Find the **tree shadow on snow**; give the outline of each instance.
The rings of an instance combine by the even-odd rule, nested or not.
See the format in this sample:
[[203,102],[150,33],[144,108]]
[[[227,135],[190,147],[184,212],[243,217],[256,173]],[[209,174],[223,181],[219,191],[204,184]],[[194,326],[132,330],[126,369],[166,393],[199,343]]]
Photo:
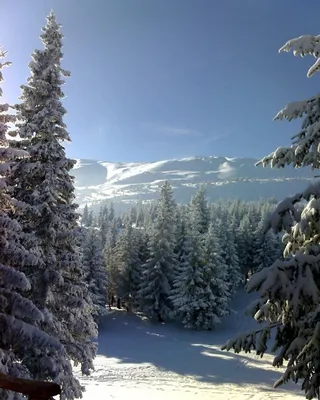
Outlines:
[[281,375],[279,371],[265,369],[267,364],[263,359],[250,357],[220,350],[220,345],[226,341],[230,336],[222,337],[220,333],[215,331],[200,332],[191,330],[186,330],[175,324],[161,324],[142,319],[136,315],[123,312],[117,312],[106,317],[100,325],[98,354],[114,358],[124,363],[149,363],[160,369],[174,372],[181,375],[190,375],[199,381],[215,385],[224,384],[244,385],[249,384],[259,384],[264,386],[266,390],[271,390],[274,383]]

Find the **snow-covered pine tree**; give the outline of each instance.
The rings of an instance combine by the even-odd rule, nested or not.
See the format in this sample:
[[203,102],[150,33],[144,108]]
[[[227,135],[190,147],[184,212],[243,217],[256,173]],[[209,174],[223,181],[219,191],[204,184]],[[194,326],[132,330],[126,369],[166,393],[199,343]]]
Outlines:
[[137,224],[136,225],[137,219],[137,210],[136,206],[132,206],[130,210],[130,214],[129,219],[131,224],[135,227]]
[[[24,140],[16,144],[28,151],[30,157],[17,163],[12,169],[11,182],[14,187],[14,195],[18,200],[26,203],[27,207],[16,214],[25,234],[24,246],[29,250],[39,255],[39,261],[36,267],[26,266],[24,271],[31,282],[30,298],[46,316],[40,325],[43,330],[56,338],[64,347],[68,355],[66,361],[80,363],[83,373],[87,374],[93,367],[92,361],[95,354],[95,345],[91,339],[97,335],[96,325],[92,316],[92,304],[84,278],[84,274],[76,229],[78,225],[78,216],[76,210],[73,180],[69,173],[75,162],[66,157],[63,142],[70,140],[63,118],[66,112],[61,101],[64,96],[61,86],[64,82],[63,78],[70,75],[61,68],[63,35],[52,11],[41,34],[44,50],[34,50],[29,66],[31,73],[26,85],[22,86],[21,103],[16,107],[21,121],[19,134]],[[63,394],[61,399],[70,399],[81,397],[82,389],[77,379],[73,377],[71,370],[66,368],[61,372],[61,359],[48,356],[48,362],[56,373],[53,378],[62,385]],[[37,371],[39,379],[47,379],[46,367]]]
[[100,230],[101,241],[103,246],[107,245],[106,244],[110,223],[112,223],[114,216],[111,215],[113,214],[109,214],[109,210],[107,205],[103,205],[100,210],[99,212],[98,219],[98,226]]
[[207,278],[210,283],[210,289],[214,297],[214,303],[209,305],[212,307],[211,311],[214,316],[211,321],[213,325],[221,320],[219,319],[229,313],[229,302],[232,292],[232,286],[230,286],[230,279],[228,275],[228,267],[225,263],[223,256],[224,253],[218,239],[214,225],[210,223],[205,239],[205,257],[207,268],[207,273],[206,271]]
[[146,211],[141,202],[140,201],[137,205],[137,213],[136,220],[135,222],[137,227],[145,227],[145,217]]
[[[52,379],[64,370],[72,373],[71,365],[63,361],[66,356],[63,346],[56,340],[39,329],[38,324],[44,319],[44,315],[26,295],[30,289],[30,283],[25,274],[21,271],[25,265],[34,266],[37,262],[37,258],[26,250],[21,244],[22,231],[18,222],[10,218],[10,214],[14,214],[19,206],[11,197],[7,185],[7,179],[10,169],[18,159],[27,157],[27,152],[10,147],[6,136],[9,132],[8,123],[15,123],[15,115],[8,114],[9,104],[0,104],[0,235],[0,361],[0,372],[16,377],[36,379],[42,369],[45,373],[45,379]],[[0,397],[4,400],[21,400],[25,397],[20,394],[0,389]],[[49,361],[51,357],[59,359],[60,363],[57,370]],[[3,80],[2,68],[10,64],[9,62],[0,62],[0,84]],[[0,60],[5,58],[6,54],[0,46]],[[3,90],[0,86],[0,98]]]
[[108,219],[111,222],[115,220],[116,219],[114,205],[112,202],[109,209],[108,210],[107,208],[108,212],[105,211],[105,215]]
[[106,305],[108,301],[107,296],[107,290],[108,284],[106,264],[103,255],[103,249],[99,232],[93,228],[89,228],[85,230],[85,239],[83,242],[83,265],[85,273],[85,279],[88,285],[90,294],[94,308],[94,312],[97,323],[101,316],[105,315],[106,311]]
[[148,234],[144,228],[140,227],[137,232],[137,236],[138,252],[142,267],[143,269],[143,267],[149,258],[150,257],[148,244],[149,242],[149,238]]
[[107,271],[108,281],[108,287],[107,289],[109,305],[113,304],[112,303],[112,299],[114,299],[117,294],[118,281],[119,273],[119,268],[115,261],[115,252],[118,234],[114,219],[109,225],[106,237],[106,243],[104,247],[104,257]]
[[[320,261],[320,185],[318,181],[304,192],[287,198],[278,204],[269,221],[268,227],[273,228],[275,232],[285,231],[283,239],[286,244],[284,260],[277,260],[271,266],[256,273],[250,280],[247,287],[248,292],[258,291],[261,297],[249,310],[256,320],[265,322],[265,326],[257,332],[242,335],[234,340],[230,340],[223,348],[228,350],[232,348],[237,352],[255,350],[262,356],[266,350],[271,330],[276,329],[274,349],[278,353],[274,360],[274,366],[281,366],[286,363],[285,373],[274,385],[279,386],[291,379],[301,383],[307,399],[320,398],[320,277],[319,269]],[[293,144],[289,147],[281,147],[260,161],[259,164],[280,168],[290,165],[295,167],[310,166],[314,169],[320,169],[320,94],[307,100],[289,104],[276,115],[275,120],[303,118],[302,127],[299,133],[293,136]],[[287,42],[279,51],[292,51],[295,56],[311,55],[317,59],[308,72],[308,77],[319,71],[320,67],[319,51],[320,47],[320,35],[314,36],[299,36]]]
[[92,209],[90,210],[89,210],[88,214],[87,225],[88,227],[92,227],[96,226],[95,221],[95,217]]
[[186,259],[187,251],[188,234],[187,229],[188,225],[187,220],[187,207],[180,205],[177,211],[177,222],[175,234],[176,236],[176,241],[175,252],[177,259],[178,268],[180,271],[180,263],[184,264]]
[[261,214],[261,218],[259,222],[254,234],[255,244],[256,249],[253,260],[254,265],[253,272],[257,272],[264,268],[271,266],[275,260],[281,257],[281,242],[277,236],[271,230],[265,231],[265,227],[267,219],[268,218],[265,212]]
[[212,224],[210,224],[209,229],[204,238],[198,230],[193,228],[196,224],[190,221],[188,246],[186,248],[186,257],[180,265],[180,272],[176,277],[174,283],[171,297],[174,308],[174,314],[183,324],[186,328],[207,330],[212,329],[220,322],[220,318],[228,313],[228,304],[230,296],[230,292],[226,279],[226,273],[227,269],[221,256],[221,249],[214,231]]
[[232,228],[234,216],[224,212],[222,214],[220,219],[215,227],[217,236],[222,250],[221,256],[227,268],[226,272],[227,276],[226,279],[228,283],[230,293],[233,294],[241,282],[242,278],[240,270],[239,259],[236,247],[236,237],[234,232]]
[[126,224],[124,229],[120,234],[117,241],[113,261],[117,266],[119,272],[117,286],[117,295],[127,303],[129,310],[132,310],[132,307],[138,303],[138,294],[141,281],[141,276],[142,270],[141,261],[139,255],[138,238],[135,230],[132,226],[132,224],[129,219]]
[[150,241],[149,250],[150,248],[150,258],[144,267],[139,295],[141,300],[140,307],[142,311],[146,311],[150,317],[157,317],[159,321],[169,318],[172,309],[172,305],[169,297],[171,293],[171,287],[177,262],[176,256],[174,252],[175,246],[175,225],[174,225],[176,209],[176,204],[173,198],[172,189],[170,183],[166,181],[161,188],[160,197],[158,203],[156,219],[153,232]]
[[251,276],[253,271],[254,265],[255,243],[254,228],[248,212],[241,220],[239,227],[236,232],[237,240],[236,244],[237,246],[237,252],[239,260],[239,266],[242,276],[243,284],[247,284],[246,283],[250,273]]
[[86,204],[83,210],[83,212],[81,218],[81,224],[84,226],[88,227],[89,225],[89,209],[87,204]]
[[205,234],[208,230],[209,225],[210,221],[210,215],[207,202],[206,195],[205,186],[201,185],[195,196],[192,199],[190,205],[190,212],[193,213],[193,221],[198,225],[194,228],[199,231],[200,234]]

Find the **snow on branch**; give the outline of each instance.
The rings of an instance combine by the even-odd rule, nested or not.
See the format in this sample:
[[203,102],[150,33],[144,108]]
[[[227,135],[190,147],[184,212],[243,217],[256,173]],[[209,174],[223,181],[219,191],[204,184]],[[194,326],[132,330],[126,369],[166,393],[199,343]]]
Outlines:
[[288,52],[292,51],[295,56],[299,56],[303,57],[307,55],[311,55],[318,60],[312,65],[308,71],[307,76],[310,77],[317,72],[320,68],[320,35],[315,36],[311,35],[302,35],[302,36],[290,40],[283,46],[279,49],[279,53],[284,52]]
[[280,120],[285,119],[289,121],[299,118],[303,117],[305,115],[310,115],[314,112],[318,111],[318,107],[320,100],[320,94],[316,95],[316,96],[306,100],[292,102],[288,104],[281,110],[277,114],[274,118],[274,120]]
[[[300,131],[292,137],[292,143],[290,147],[280,147],[270,154],[255,164],[264,166],[269,165],[276,168],[282,168],[290,164],[297,168],[305,166],[309,166],[313,169],[320,169],[320,160],[319,156],[320,148],[320,94],[309,99],[290,103],[277,113],[273,120],[281,120],[285,119],[289,121],[299,118],[303,118],[302,127]],[[309,70],[307,76],[311,76],[320,69],[320,35],[316,36],[306,35],[288,41],[278,52],[287,52],[292,51],[295,56],[302,56],[311,55],[317,59]]]
[[[313,218],[314,215],[320,213],[320,204],[318,204],[318,200],[320,197],[320,182],[316,182],[308,187],[305,191],[286,198],[280,202],[278,204],[274,210],[267,219],[264,229],[265,234],[270,228],[276,233],[283,231],[291,233],[295,224],[299,224],[299,232],[307,233],[309,225],[309,220]],[[308,202],[303,209],[297,205],[302,201],[306,201]]]

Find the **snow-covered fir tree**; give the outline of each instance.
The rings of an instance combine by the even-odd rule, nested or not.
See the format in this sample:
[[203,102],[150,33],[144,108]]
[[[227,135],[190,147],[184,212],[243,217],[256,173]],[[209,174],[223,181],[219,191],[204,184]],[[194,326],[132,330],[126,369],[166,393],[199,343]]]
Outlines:
[[224,212],[221,216],[220,220],[216,223],[215,228],[216,232],[222,252],[221,253],[222,258],[226,267],[226,278],[229,288],[229,290],[233,295],[238,287],[242,279],[239,262],[239,258],[236,245],[237,237],[235,233],[232,229],[233,217]]
[[[38,326],[44,318],[43,314],[27,296],[31,286],[29,280],[22,271],[25,265],[32,267],[37,264],[37,258],[26,250],[21,244],[22,231],[18,222],[9,217],[18,210],[19,205],[10,197],[7,184],[7,177],[11,168],[18,159],[27,157],[27,152],[9,147],[6,135],[9,135],[8,123],[15,123],[15,116],[8,113],[9,104],[0,104],[0,220],[0,345],[0,372],[16,377],[36,379],[44,370],[45,379],[53,379],[57,372],[62,374],[64,369],[72,374],[71,366],[64,362],[65,352],[63,346],[56,340],[41,330]],[[0,398],[4,400],[21,400],[25,397],[16,393],[0,389]],[[2,68],[10,64],[9,62],[2,62],[6,55],[0,46],[0,85],[3,81]],[[60,362],[57,367],[50,363],[51,359],[58,358]],[[3,90],[0,86],[0,98]]]
[[[16,107],[21,121],[19,133],[22,139],[16,146],[27,150],[30,157],[17,163],[12,170],[11,183],[14,187],[14,196],[28,205],[16,215],[22,226],[25,235],[24,246],[39,257],[37,266],[25,266],[24,270],[31,283],[30,297],[44,314],[45,318],[39,325],[43,330],[56,338],[64,347],[68,355],[65,361],[53,356],[47,358],[52,370],[57,373],[50,377],[61,384],[63,392],[62,399],[70,399],[81,397],[82,389],[77,379],[73,377],[70,367],[62,369],[62,365],[74,361],[81,364],[83,374],[88,374],[93,367],[92,361],[95,354],[95,345],[91,339],[97,335],[96,325],[92,316],[92,302],[84,278],[84,272],[76,231],[78,223],[78,216],[74,202],[74,190],[73,179],[69,173],[75,162],[66,157],[63,142],[70,140],[63,118],[66,112],[61,101],[64,96],[62,89],[64,78],[70,74],[61,68],[63,35],[52,11],[40,37],[45,49],[34,51],[29,66],[31,73],[26,85],[22,86],[21,103]],[[38,379],[47,379],[48,375],[46,367],[38,371]]]
[[237,250],[239,261],[239,265],[242,276],[243,282],[245,285],[250,274],[252,274],[254,267],[254,257],[256,248],[255,247],[255,242],[254,227],[251,221],[251,219],[248,212],[242,219],[239,226],[237,233],[238,240],[237,241]]
[[171,184],[167,180],[162,186],[158,203],[156,219],[150,241],[149,249],[150,251],[150,258],[144,266],[141,285],[139,293],[140,299],[140,308],[144,311],[151,317],[156,316],[159,321],[169,318],[172,309],[172,305],[170,299],[171,287],[177,262],[176,256],[174,252],[176,242],[175,233],[175,226],[174,224],[176,212],[176,204],[173,198]]
[[[320,276],[319,272],[320,258],[320,185],[318,181],[304,192],[287,198],[278,204],[269,221],[269,226],[276,232],[285,231],[283,239],[286,245],[284,254],[286,258],[275,261],[272,265],[256,273],[250,280],[247,287],[249,292],[258,291],[261,297],[249,310],[256,320],[266,322],[260,331],[242,335],[234,340],[230,340],[223,348],[229,349],[234,348],[235,352],[248,351],[255,347],[258,354],[263,355],[266,350],[271,330],[276,329],[276,336],[273,350],[278,351],[274,361],[274,366],[286,366],[284,374],[274,385],[278,386],[292,379],[296,382],[300,382],[307,399],[320,398]],[[279,168],[291,165],[295,167],[310,166],[316,169],[320,168],[320,96],[316,95],[309,99],[289,104],[276,115],[275,120],[303,118],[301,130],[294,136],[291,147],[280,147],[259,163]],[[320,46],[320,36],[299,36],[287,42],[279,51],[292,51],[297,56],[311,55],[317,59],[308,72],[309,77],[320,70],[319,50]]]
[[82,225],[87,227],[90,226],[89,215],[89,209],[87,204],[86,204],[83,210],[81,218],[81,223]]
[[188,243],[188,235],[187,228],[188,230],[187,219],[187,210],[185,206],[180,206],[177,213],[176,228],[175,232],[176,240],[175,253],[177,257],[177,262],[180,271],[180,264],[185,262],[188,250],[187,251]]
[[253,259],[254,266],[253,271],[254,272],[260,271],[262,269],[271,266],[273,262],[281,256],[281,240],[270,229],[265,233],[265,228],[267,217],[265,214],[261,214],[261,219],[259,223],[255,232],[255,246],[256,250]]
[[114,219],[114,213],[112,207],[110,213],[107,205],[104,205],[100,210],[98,217],[98,226],[100,230],[101,241],[103,246],[107,245],[106,244],[108,234],[109,230],[110,224],[112,224]]
[[85,230],[83,245],[83,265],[85,273],[85,279],[89,286],[89,291],[94,307],[94,313],[96,317],[96,321],[98,321],[100,317],[104,315],[106,311],[107,297],[107,291],[108,283],[106,266],[103,254],[103,249],[99,232],[95,229],[89,228]]
[[190,211],[193,215],[193,223],[197,224],[196,228],[201,235],[207,232],[210,221],[210,213],[208,208],[208,204],[206,199],[206,195],[205,186],[201,185],[198,191],[194,197],[193,195],[190,205]]
[[139,228],[138,226],[137,237],[138,252],[142,267],[143,267],[149,258],[150,257],[148,244],[149,242],[149,236],[145,229],[143,228]]
[[113,261],[117,266],[118,270],[117,295],[127,303],[129,309],[132,310],[133,305],[139,304],[138,295],[141,279],[142,267],[139,255],[138,237],[137,237],[136,230],[132,227],[132,223],[128,220],[124,229],[120,234],[116,243],[115,252]]
[[[221,249],[211,223],[208,231],[203,239],[201,232],[194,227],[202,227],[191,220],[189,228],[189,238],[185,253],[185,257],[180,264],[179,271],[174,282],[171,299],[174,307],[174,315],[180,319],[186,328],[199,329],[212,329],[220,322],[220,318],[228,313],[228,306],[230,295],[228,284],[226,281],[226,273],[227,269],[221,254]],[[197,219],[198,215],[193,216]]]
[[228,267],[225,263],[223,256],[223,250],[220,244],[214,225],[210,223],[205,239],[205,258],[208,271],[207,276],[210,283],[210,288],[215,299],[212,305],[212,311],[216,317],[218,317],[220,323],[220,318],[228,314],[229,312],[229,303],[232,293],[232,286],[230,287],[228,278]]
[[115,251],[117,240],[118,234],[115,221],[111,221],[113,222],[109,225],[106,237],[106,242],[104,248],[104,257],[107,271],[108,279],[108,291],[107,289],[109,304],[111,304],[113,299],[117,295],[117,291],[119,275],[119,268],[115,261]]

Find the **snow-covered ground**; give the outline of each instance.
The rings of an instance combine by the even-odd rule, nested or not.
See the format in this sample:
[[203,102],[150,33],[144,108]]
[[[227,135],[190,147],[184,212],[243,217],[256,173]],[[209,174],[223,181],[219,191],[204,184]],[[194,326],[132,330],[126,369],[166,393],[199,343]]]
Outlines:
[[[220,347],[230,336],[234,336],[238,331],[247,330],[252,321],[241,313],[228,317],[216,332],[202,332],[188,331],[171,324],[159,324],[148,321],[124,311],[116,311],[105,318],[100,328],[98,357],[95,362],[96,371],[89,377],[81,378],[81,382],[86,386],[85,400],[100,400],[109,399],[120,400],[131,399],[162,400],[193,399],[198,397],[202,399],[227,400],[297,399],[305,398],[292,383],[284,389],[272,389],[273,383],[281,374],[273,368],[271,355],[261,359],[252,354],[237,355],[231,352],[222,352]],[[236,299],[235,303],[241,310],[250,297],[242,293]]]

